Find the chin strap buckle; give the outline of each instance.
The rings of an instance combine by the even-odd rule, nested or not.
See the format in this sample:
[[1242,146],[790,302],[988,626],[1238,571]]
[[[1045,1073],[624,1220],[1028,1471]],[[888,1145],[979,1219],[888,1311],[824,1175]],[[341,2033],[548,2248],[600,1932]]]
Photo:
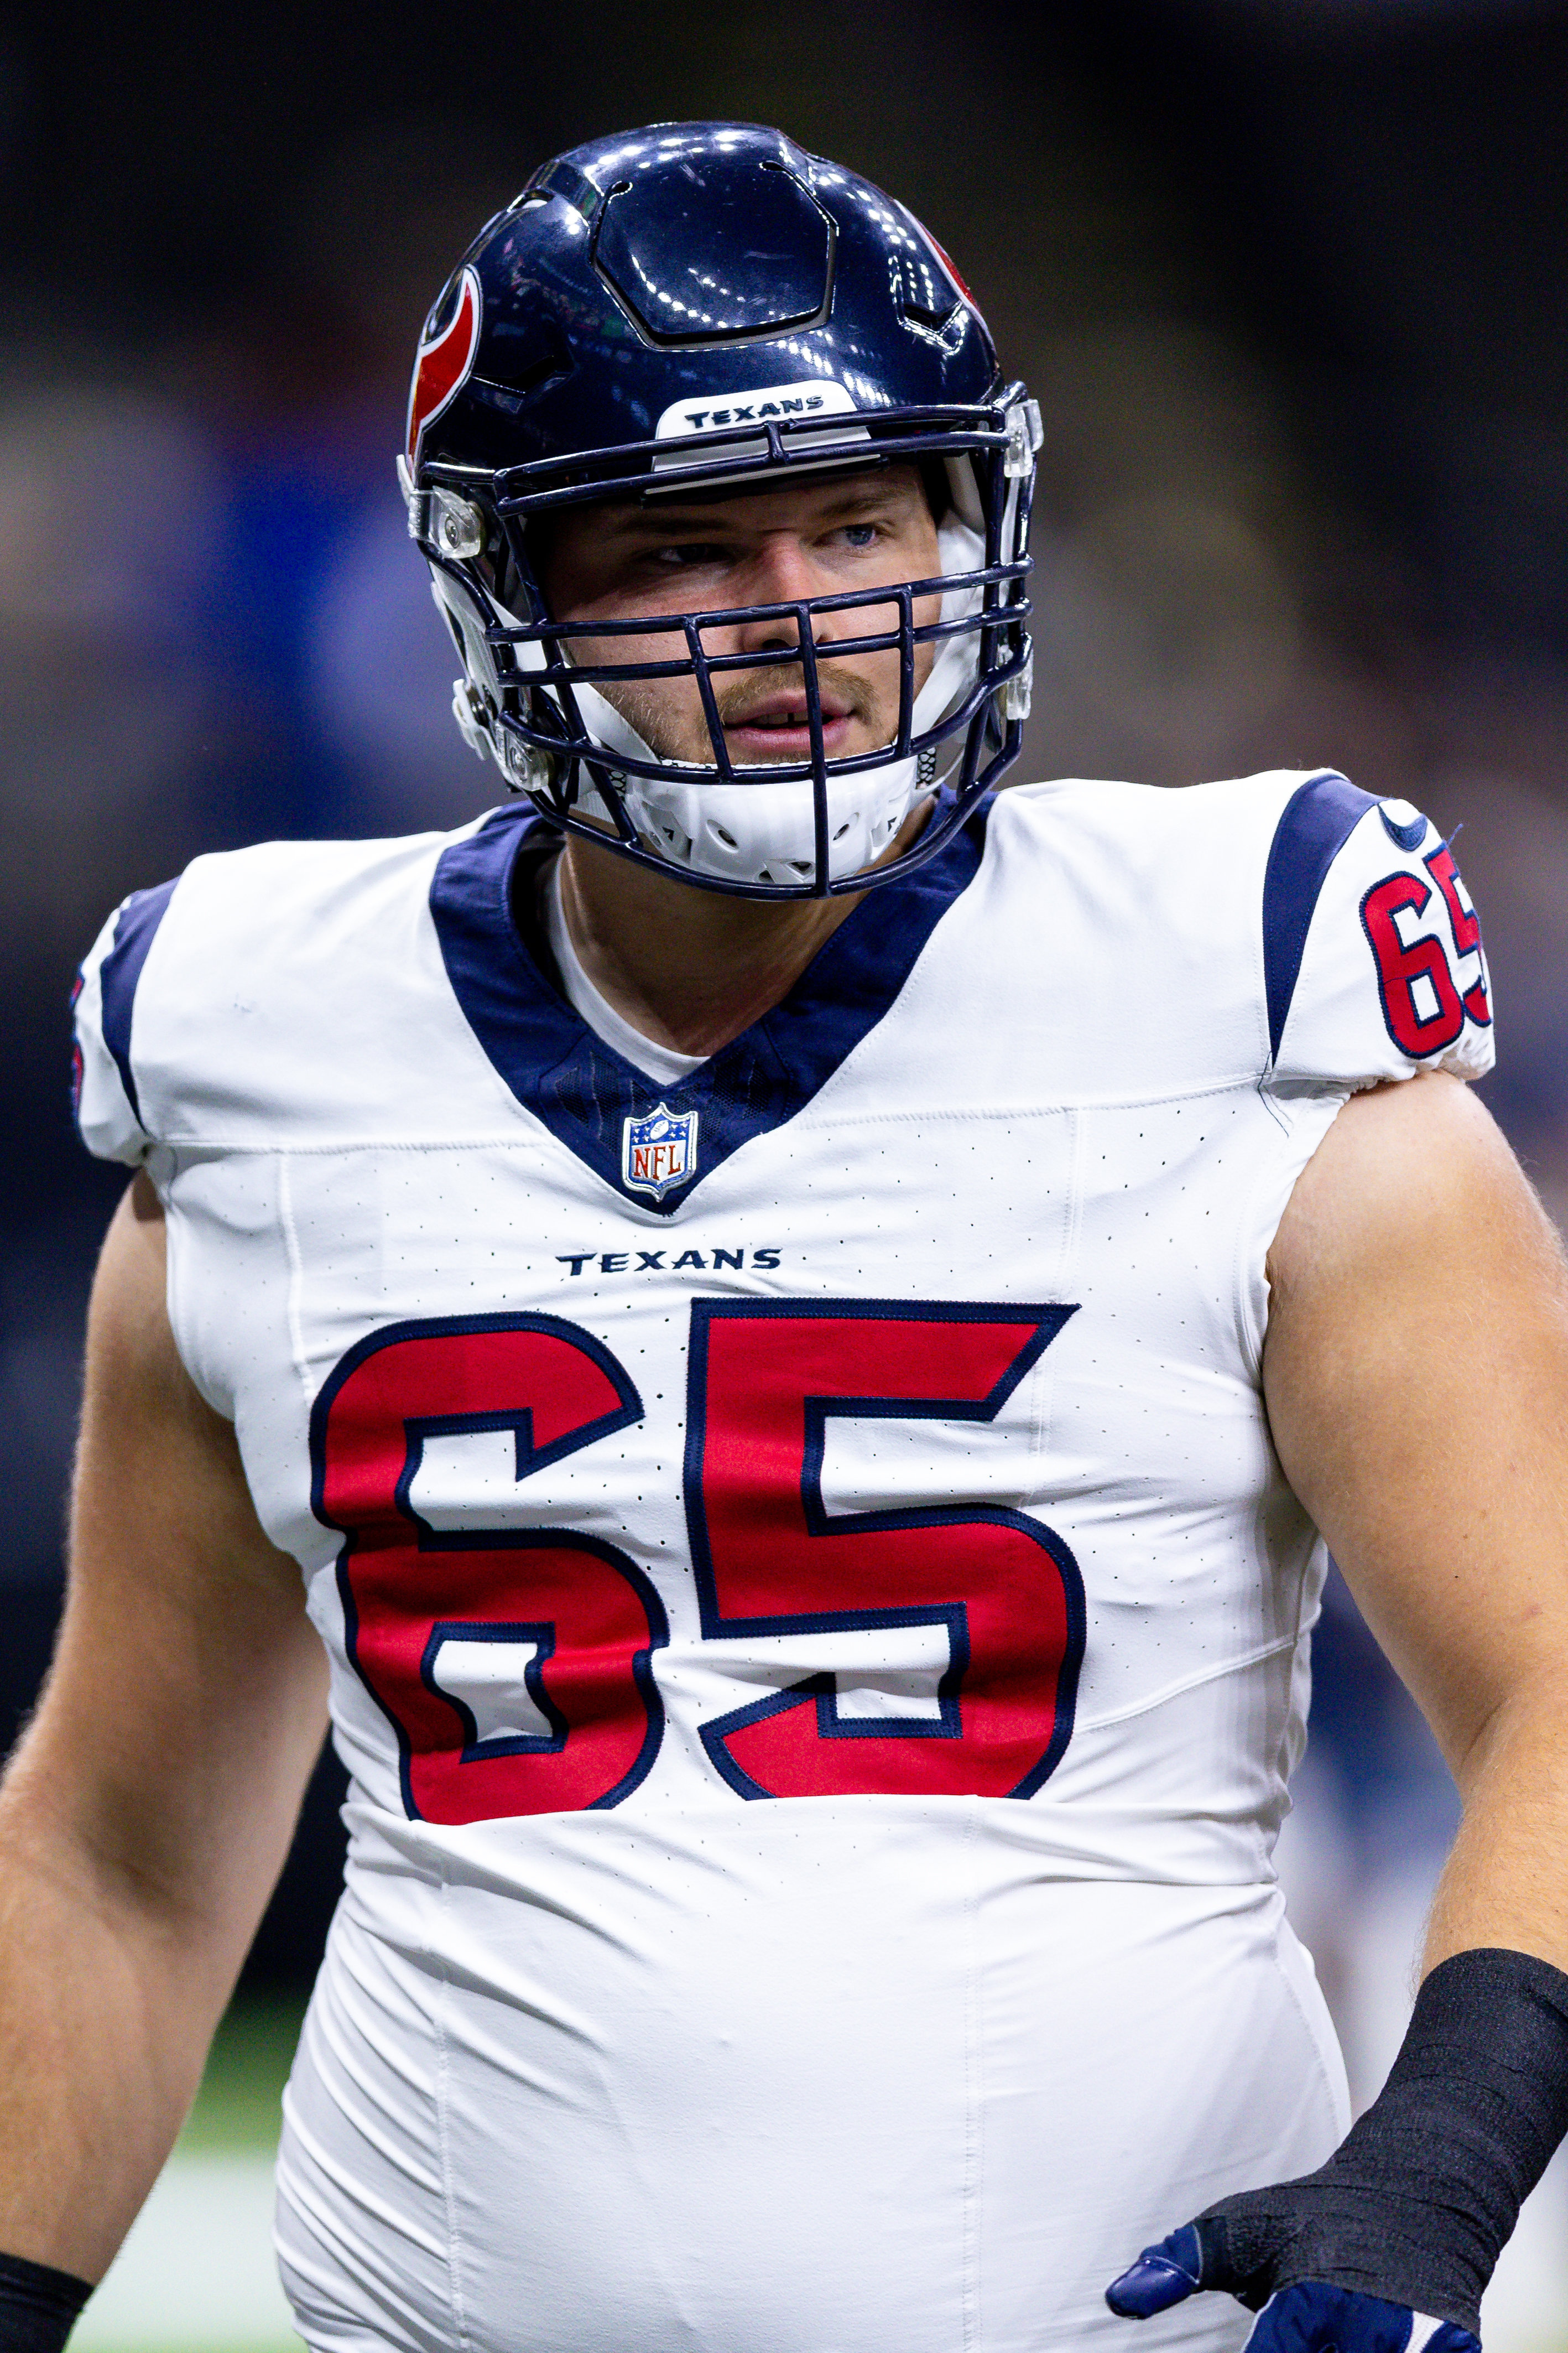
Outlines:
[[1031,645],[1026,649],[1022,666],[1018,672],[1005,681],[999,691],[999,706],[1003,718],[1008,722],[1026,720],[1030,714],[1032,701],[1033,649]]
[[1032,472],[1035,457],[1044,441],[1043,425],[1038,400],[1027,398],[1009,406],[1004,417],[1009,438],[1004,454],[1004,474],[1008,479],[1021,479]]
[[453,681],[453,712],[459,732],[469,749],[482,761],[490,755],[492,749],[489,712],[485,698],[465,676]]
[[547,793],[553,780],[554,763],[550,754],[507,730],[500,734],[500,763],[509,786],[515,793]]

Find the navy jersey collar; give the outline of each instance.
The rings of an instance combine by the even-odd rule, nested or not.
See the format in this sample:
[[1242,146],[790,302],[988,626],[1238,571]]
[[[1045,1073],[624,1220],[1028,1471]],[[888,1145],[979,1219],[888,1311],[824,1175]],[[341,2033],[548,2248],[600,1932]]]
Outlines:
[[[530,810],[505,808],[441,854],[431,886],[430,905],[446,968],[459,1006],[490,1060],[519,1101],[617,1193],[665,1216],[679,1208],[709,1175],[750,1139],[789,1120],[808,1103],[893,1003],[936,924],[979,870],[990,803],[988,797],[931,863],[860,900],[781,1003],[684,1080],[662,1086],[601,1041],[548,979],[513,918],[513,876],[521,852],[556,838]],[[661,1102],[677,1114],[699,1113],[697,1163],[691,1177],[656,1199],[623,1183],[623,1135],[627,1119],[645,1120]]]

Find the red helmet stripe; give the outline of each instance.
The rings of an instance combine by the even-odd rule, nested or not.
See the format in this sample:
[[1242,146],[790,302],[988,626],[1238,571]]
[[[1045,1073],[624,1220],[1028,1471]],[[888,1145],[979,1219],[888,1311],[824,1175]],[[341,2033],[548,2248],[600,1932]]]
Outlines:
[[417,352],[410,396],[407,429],[407,454],[411,466],[417,466],[420,442],[426,427],[446,408],[468,376],[478,349],[481,300],[479,282],[472,268],[464,269],[458,307],[448,325],[429,342],[422,342]]
[[963,297],[972,309],[978,309],[973,294],[943,247],[927,228],[925,235]]

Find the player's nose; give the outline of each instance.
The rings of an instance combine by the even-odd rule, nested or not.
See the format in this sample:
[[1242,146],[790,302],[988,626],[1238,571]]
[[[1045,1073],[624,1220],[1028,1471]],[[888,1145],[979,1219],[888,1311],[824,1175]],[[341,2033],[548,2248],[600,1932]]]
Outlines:
[[[763,606],[795,606],[832,591],[833,584],[797,534],[788,532],[768,533],[759,543],[747,567],[746,603]],[[752,650],[799,644],[797,616],[788,611],[764,615],[742,625],[742,649]],[[811,635],[818,645],[829,641],[834,632],[830,615],[814,617]]]

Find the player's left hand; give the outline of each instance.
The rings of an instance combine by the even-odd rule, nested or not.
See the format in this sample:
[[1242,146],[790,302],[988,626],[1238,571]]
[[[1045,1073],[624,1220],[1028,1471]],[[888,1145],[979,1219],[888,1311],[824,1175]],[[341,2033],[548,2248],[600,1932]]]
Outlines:
[[1299,2279],[1270,2294],[1268,2281],[1273,2261],[1239,2269],[1227,2250],[1225,2231],[1212,2231],[1207,2216],[1143,2250],[1136,2262],[1106,2290],[1110,2310],[1125,2317],[1147,2318],[1203,2290],[1226,2291],[1260,2315],[1245,2353],[1481,2353],[1480,2342],[1468,2330],[1352,2288]]

